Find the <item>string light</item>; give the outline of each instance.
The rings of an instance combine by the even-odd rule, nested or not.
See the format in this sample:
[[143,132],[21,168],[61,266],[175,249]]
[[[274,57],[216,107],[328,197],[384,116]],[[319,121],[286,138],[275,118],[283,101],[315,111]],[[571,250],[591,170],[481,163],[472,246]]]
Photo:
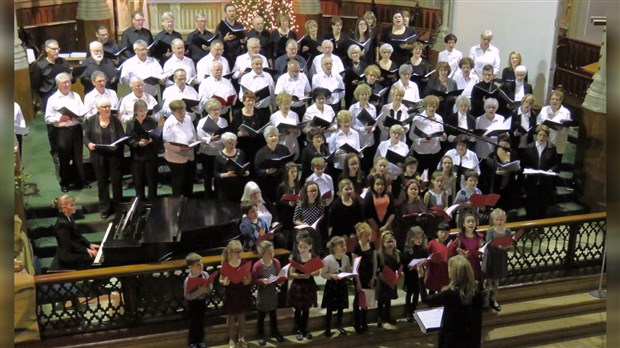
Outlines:
[[295,31],[298,30],[292,8],[292,1],[288,0],[234,0],[233,3],[235,7],[237,15],[237,20],[243,24],[247,29],[252,28],[252,19],[257,16],[263,17],[266,30],[272,30],[277,28],[276,20],[276,16],[281,13],[286,14],[290,17],[290,21],[289,25],[291,30]]

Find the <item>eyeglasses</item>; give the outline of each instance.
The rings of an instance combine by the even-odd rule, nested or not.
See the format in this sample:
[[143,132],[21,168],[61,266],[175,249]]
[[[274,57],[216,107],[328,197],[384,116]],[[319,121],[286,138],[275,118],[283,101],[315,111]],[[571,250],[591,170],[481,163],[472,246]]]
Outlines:
[[47,46],[48,49],[55,51],[60,51],[60,48],[58,47],[51,47]]

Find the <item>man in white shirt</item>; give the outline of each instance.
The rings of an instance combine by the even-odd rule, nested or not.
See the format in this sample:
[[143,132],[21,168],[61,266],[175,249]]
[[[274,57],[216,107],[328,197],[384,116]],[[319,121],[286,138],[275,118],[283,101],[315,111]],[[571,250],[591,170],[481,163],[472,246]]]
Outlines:
[[[554,122],[559,123],[565,120],[572,120],[570,111],[562,105],[564,95],[562,91],[553,90],[550,97],[549,105],[543,107],[537,117],[536,121],[537,125],[541,124],[546,120],[550,120]],[[565,151],[568,137],[568,127],[558,127],[560,130],[549,127],[549,142],[556,146],[556,151],[560,158]]]
[[105,88],[107,82],[107,78],[105,74],[101,71],[96,71],[91,74],[91,81],[94,87],[95,87],[92,91],[85,95],[84,100],[85,110],[89,110],[85,117],[87,118],[97,113],[96,105],[95,105],[98,100],[106,99],[110,101],[113,110],[118,107],[118,98],[116,92],[113,90]]
[[[252,59],[252,71],[243,75],[239,81],[240,86],[239,99],[242,99],[244,91],[244,87],[252,92],[256,92],[265,87],[268,86],[269,92],[269,96],[258,100],[254,107],[257,109],[263,109],[272,106],[275,108],[275,99],[273,98],[274,84],[273,79],[270,74],[263,72],[263,59],[259,56],[254,56]],[[256,97],[260,99],[260,96]]]
[[[149,94],[144,92],[144,83],[141,78],[137,76],[133,76],[130,81],[131,92],[122,98],[121,99],[117,117],[124,123],[125,123],[132,119],[134,114],[134,102],[139,99],[144,100],[147,104],[149,111],[154,109],[153,108],[158,104],[154,97]],[[160,112],[154,112],[152,117],[156,120],[159,120],[160,116]]]
[[196,82],[201,83],[204,78],[205,80],[205,75],[210,75],[211,71],[211,67],[214,61],[217,61],[221,63],[223,68],[223,74],[227,74],[230,73],[230,67],[228,61],[223,56],[224,50],[224,46],[222,40],[216,39],[212,41],[210,48],[210,53],[205,56],[196,64],[197,74]]
[[[300,66],[298,60],[290,60],[287,64],[287,73],[282,74],[277,80],[274,93],[279,94],[285,92],[300,100],[310,96],[311,89],[309,81],[306,75],[300,72]],[[304,115],[305,111],[305,102],[301,101],[292,101],[292,110],[300,115]]]
[[[196,76],[196,69],[194,63],[190,58],[185,56],[185,45],[183,40],[177,38],[172,40],[171,45],[173,55],[164,63],[163,71],[168,72],[172,72],[178,69],[183,69],[186,73],[187,83],[192,84],[192,83]],[[171,79],[166,79],[166,87],[170,87],[175,83],[169,80]]]
[[[122,84],[129,85],[132,77],[135,76],[139,77],[143,80],[149,77],[155,77],[159,79],[159,84],[165,84],[166,79],[163,75],[163,71],[161,66],[156,59],[148,56],[148,46],[146,42],[142,40],[137,40],[133,45],[135,55],[123,63],[122,67],[121,78],[120,80]],[[158,84],[144,84],[144,91],[155,98],[158,92]]]
[[486,29],[481,34],[481,40],[480,44],[472,46],[470,50],[469,57],[474,60],[474,71],[480,79],[482,79],[483,67],[487,64],[493,65],[493,74],[497,76],[499,74],[500,64],[500,57],[498,48],[490,44],[493,37],[492,30]]
[[332,59],[332,72],[337,75],[338,75],[345,70],[344,66],[340,57],[332,54],[333,50],[333,42],[329,40],[324,40],[322,43],[323,53],[315,57],[312,63],[311,74],[312,75],[322,72],[322,61],[323,57],[328,57]]
[[77,115],[82,115],[85,111],[84,105],[80,97],[77,93],[71,91],[71,76],[67,73],[59,73],[55,79],[58,90],[50,96],[47,102],[44,116],[46,124],[52,125],[54,144],[51,144],[52,150],[52,154],[57,154],[58,160],[58,168],[60,180],[60,185],[62,192],[67,192],[72,185],[75,189],[82,189],[85,185],[84,181],[83,158],[82,150],[83,146],[82,139],[83,141],[82,127],[79,120],[71,115],[61,113],[59,110],[64,107]]
[[462,57],[462,52],[454,48],[457,42],[457,38],[454,34],[450,33],[443,39],[446,45],[446,49],[438,53],[438,62],[442,62],[444,61],[448,63],[451,69],[451,73],[448,77],[452,78],[458,69],[458,65]]
[[260,40],[257,38],[251,38],[247,40],[247,52],[238,56],[236,59],[234,66],[232,70],[234,72],[233,77],[235,78],[239,78],[245,74],[247,67],[251,69],[251,65],[252,57],[257,56],[261,57],[263,66],[263,68],[268,68],[269,66],[268,62],[266,57],[259,53],[261,49]]
[[[222,105],[221,115],[227,114],[229,111],[231,106],[235,103],[237,94],[230,80],[222,77],[223,73],[223,64],[215,60],[211,66],[211,71],[210,76],[203,80],[200,85],[198,93],[200,99],[199,110],[202,110],[207,100],[213,97],[218,97],[223,100],[218,99]],[[232,96],[236,97],[230,104],[221,102],[226,101]]]
[[340,110],[340,101],[344,96],[344,83],[341,76],[333,70],[333,55],[330,56],[323,56],[321,60],[321,68],[319,72],[312,77],[312,88],[314,89],[320,87],[328,89],[329,91],[333,91],[337,89],[342,89],[342,91],[335,93],[331,93],[330,98],[325,102],[333,108],[336,113]]
[[[162,99],[164,103],[161,111],[162,115],[166,118],[172,114],[171,110],[169,106],[171,101],[183,99],[195,100],[199,101],[199,96],[194,88],[186,84],[187,78],[186,70],[179,68],[174,73],[174,85],[167,88],[164,91],[162,95]],[[199,105],[195,105],[190,113],[186,111],[186,116],[190,117],[193,122],[196,118],[196,114],[199,110]]]

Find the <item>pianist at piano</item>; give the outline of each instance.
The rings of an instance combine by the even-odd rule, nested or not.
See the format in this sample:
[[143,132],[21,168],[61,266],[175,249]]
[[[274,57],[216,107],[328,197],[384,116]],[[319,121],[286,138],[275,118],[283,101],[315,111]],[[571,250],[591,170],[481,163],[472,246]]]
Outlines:
[[49,270],[73,270],[89,268],[99,249],[99,245],[90,242],[80,233],[77,225],[73,217],[76,211],[76,207],[75,200],[72,196],[64,194],[51,203],[59,208],[59,215],[54,227],[54,234],[57,240],[57,251]]

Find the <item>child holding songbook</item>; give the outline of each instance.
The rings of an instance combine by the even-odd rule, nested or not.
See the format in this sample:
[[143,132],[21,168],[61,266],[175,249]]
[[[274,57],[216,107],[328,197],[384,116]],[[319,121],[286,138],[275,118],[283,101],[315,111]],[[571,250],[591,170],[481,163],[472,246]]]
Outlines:
[[477,187],[479,179],[479,174],[474,170],[467,170],[464,175],[465,179],[465,187],[460,189],[457,193],[454,200],[454,204],[465,203],[465,205],[457,210],[457,221],[459,221],[459,215],[463,215],[467,213],[474,214],[478,214],[478,208],[472,206],[468,202],[470,201],[472,194],[482,194],[481,190]]
[[351,272],[351,264],[346,252],[346,246],[344,238],[337,236],[331,238],[327,244],[327,248],[331,253],[323,259],[324,266],[321,272],[321,276],[326,279],[323,298],[321,307],[326,308],[325,323],[325,330],[324,334],[327,338],[334,336],[331,330],[332,318],[332,312],[337,310],[335,325],[338,329],[340,335],[346,335],[346,331],[342,326],[343,309],[348,308],[348,280],[345,278],[341,278],[337,275],[342,272]]
[[413,226],[422,226],[426,227],[428,219],[427,212],[428,214],[428,209],[422,200],[419,195],[419,184],[417,180],[413,179],[409,179],[404,185],[406,195],[399,205],[400,218],[396,220],[396,231],[397,241],[399,245],[404,245],[406,241],[406,236],[409,230]]
[[[315,222],[323,217],[325,213],[325,208],[320,199],[322,191],[319,189],[319,185],[313,181],[309,181],[305,183],[300,192],[300,198],[295,208],[293,216],[293,222],[295,226],[304,225],[313,225]],[[327,232],[325,228],[323,228],[323,222],[319,222],[312,236],[315,243],[315,251],[320,255],[323,251],[323,240],[326,240],[327,236]]]
[[[483,260],[483,270],[485,273],[484,285],[485,291],[485,299],[483,306],[489,306],[497,311],[501,311],[501,308],[497,301],[497,294],[500,280],[508,275],[508,255],[507,251],[512,245],[499,245],[495,246],[490,244],[486,246],[486,251]],[[511,233],[510,229],[506,228],[506,214],[504,210],[497,208],[490,213],[491,227],[487,230],[485,242],[490,242],[499,237],[510,237]]]
[[[367,222],[356,223],[355,228],[358,240],[352,252],[352,258],[361,257],[360,265],[358,271],[358,275],[355,280],[356,284],[356,293],[353,301],[354,327],[357,333],[362,333],[367,330],[368,326],[367,319],[367,309],[359,307],[361,293],[364,289],[368,290],[374,288],[376,278],[377,266],[377,257],[375,245],[371,238],[372,231],[370,226]],[[369,302],[367,306],[371,305]]]
[[398,275],[400,272],[400,251],[397,249],[395,237],[391,231],[384,231],[381,235],[381,248],[377,256],[378,261],[377,264],[378,278],[376,294],[377,302],[377,325],[379,328],[383,327],[383,321],[392,325],[396,325],[396,320],[391,318],[391,300],[398,298],[397,288],[395,283],[391,283],[394,279],[391,278],[390,274],[394,274]]
[[258,216],[258,208],[256,203],[249,201],[244,201],[241,205],[241,211],[243,215],[240,224],[239,223],[240,238],[243,244],[243,250],[247,251],[252,250],[256,250],[256,247],[261,237],[268,233],[268,226],[264,219]]
[[190,348],[202,348],[206,347],[204,340],[204,322],[206,307],[205,299],[207,294],[212,291],[212,283],[208,284],[200,285],[194,288],[191,286],[194,278],[198,278],[209,279],[209,274],[204,270],[204,266],[201,261],[202,257],[196,253],[191,252],[187,255],[185,260],[189,270],[189,273],[184,282],[184,296],[187,300],[187,309],[190,327],[188,333],[188,344]]
[[431,262],[427,263],[427,269],[425,276],[424,283],[431,294],[442,290],[450,281],[448,273],[447,261],[450,255],[447,245],[450,232],[450,227],[448,223],[444,222],[438,225],[437,230],[437,238],[428,242],[426,249],[429,255],[436,253],[441,257],[437,259],[437,262]]
[[417,172],[418,162],[416,158],[411,156],[407,156],[403,164],[403,171],[396,179],[393,183],[392,188],[392,193],[397,200],[401,202],[406,199],[406,191],[407,189],[406,184],[409,180],[414,179],[419,182],[421,177],[420,173]]
[[409,265],[413,259],[423,259],[428,257],[427,246],[427,239],[425,234],[421,227],[417,226],[414,226],[409,229],[403,249],[402,258],[402,265],[405,278],[404,283],[404,289],[406,292],[405,302],[406,308],[406,318],[409,323],[414,321],[413,315],[417,307],[420,292],[418,274],[416,267],[409,267]]
[[227,322],[229,337],[229,346],[232,347],[238,346],[244,348],[248,347],[248,343],[245,339],[245,313],[250,310],[252,303],[251,287],[252,277],[251,272],[243,277],[241,282],[237,283],[232,282],[224,270],[227,265],[233,269],[238,271],[243,265],[241,255],[243,251],[241,243],[236,240],[231,240],[227,245],[222,254],[222,273],[219,280],[220,284],[225,287],[224,306],[224,311],[227,315]]
[[253,283],[257,285],[257,290],[256,303],[258,312],[257,329],[258,342],[262,347],[266,344],[264,332],[264,324],[265,316],[269,314],[271,334],[278,342],[284,342],[284,338],[278,331],[276,314],[277,304],[277,283],[270,280],[270,276],[277,277],[281,269],[280,261],[272,257],[274,251],[272,243],[264,240],[259,243],[257,247],[257,251],[261,258],[253,265],[252,272]]
[[[287,300],[289,305],[294,308],[294,316],[296,331],[296,339],[301,342],[304,337],[308,339],[312,339],[312,335],[307,327],[310,308],[316,305],[317,301],[317,286],[314,277],[319,275],[320,270],[307,274],[299,271],[292,264],[289,270],[289,277],[292,281],[289,288]],[[293,249],[291,259],[300,264],[304,265],[314,257],[316,256],[313,251],[313,239],[306,233],[299,233],[297,241],[297,247]]]
[[450,253],[453,255],[457,253],[466,257],[470,261],[474,274],[476,280],[477,280],[479,287],[482,287],[482,275],[479,251],[481,246],[482,238],[476,231],[478,224],[478,220],[477,215],[466,211],[461,217],[459,221],[460,233],[454,241],[452,248],[455,252]]
[[[297,269],[292,264],[289,270],[289,278],[293,280],[288,290],[288,295],[287,299],[288,303],[295,311],[295,325],[296,333],[295,337],[299,342],[305,338],[312,339],[312,334],[308,329],[308,319],[310,315],[310,308],[316,305],[317,299],[316,295],[317,287],[313,277],[319,276],[320,270],[307,274]],[[309,261],[317,256],[312,249],[312,239],[308,233],[300,233],[297,239],[297,247],[293,249],[293,253],[291,256],[291,260],[296,262],[303,266]]]

